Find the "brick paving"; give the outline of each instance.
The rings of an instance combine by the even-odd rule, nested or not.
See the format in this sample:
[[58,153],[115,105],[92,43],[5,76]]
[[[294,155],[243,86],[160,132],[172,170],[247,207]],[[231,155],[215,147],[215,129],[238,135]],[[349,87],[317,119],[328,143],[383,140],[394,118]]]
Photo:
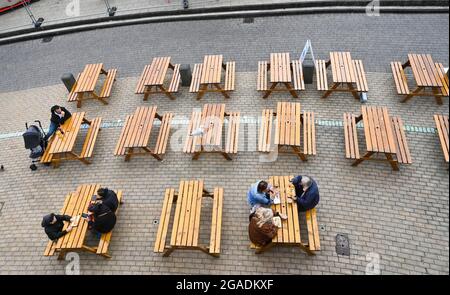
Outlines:
[[[42,255],[48,240],[39,224],[43,215],[61,208],[65,194],[83,183],[100,183],[114,189],[123,189],[125,203],[121,209],[110,247],[113,258],[109,260],[89,254],[81,254],[81,274],[253,274],[256,268],[260,273],[289,274],[365,274],[368,253],[379,253],[381,274],[449,274],[449,198],[448,165],[444,160],[437,134],[422,132],[406,132],[414,163],[394,173],[386,163],[365,162],[355,168],[345,157],[343,128],[321,125],[317,127],[317,156],[303,163],[293,155],[280,155],[276,162],[261,163],[259,154],[254,151],[257,127],[253,124],[242,124],[240,140],[243,147],[235,160],[228,162],[218,155],[204,155],[196,162],[178,150],[177,137],[185,135],[185,125],[175,125],[171,135],[171,142],[164,161],[158,162],[150,157],[135,158],[128,163],[112,155],[121,128],[104,128],[99,135],[92,164],[87,166],[79,162],[64,162],[58,170],[40,166],[38,171],[32,172],[28,169],[28,151],[24,149],[22,137],[0,138],[0,163],[6,167],[0,174],[0,203],[4,202],[0,217],[0,274],[64,274],[67,262]],[[295,248],[275,248],[259,256],[248,248],[246,191],[252,183],[269,175],[309,174],[319,182],[321,197],[318,212],[322,250],[311,258]],[[221,186],[225,187],[221,255],[217,260],[198,251],[175,251],[168,259],[152,252],[157,226],[152,221],[159,219],[165,187],[177,187],[180,179],[204,178],[207,188]],[[157,105],[161,112],[173,111],[178,119],[188,119],[193,108],[199,108],[205,103],[226,102],[228,110],[239,110],[244,117],[256,118],[263,108],[276,108],[276,101],[293,101],[287,94],[275,94],[264,100],[256,90],[256,62],[259,57],[266,58],[271,51],[283,50],[298,53],[287,45],[277,43],[278,36],[273,36],[272,48],[267,45],[247,63],[243,62],[248,54],[243,50],[235,56],[230,53],[227,57],[237,59],[237,89],[228,101],[215,94],[208,94],[199,102],[183,87],[174,102],[161,95],[142,102],[142,96],[133,94],[138,75],[120,75],[124,70],[119,66],[119,79],[114,86],[109,105],[105,107],[94,101],[86,102],[81,109],[90,117],[101,116],[108,122],[117,122],[142,105]],[[22,131],[24,122],[41,119],[47,127],[48,108],[55,103],[64,104],[75,112],[76,106],[65,102],[66,90],[57,79],[62,70],[75,69],[61,63],[63,43],[78,35],[68,35],[46,49],[61,53],[53,55],[54,62],[42,69],[53,73],[53,77],[36,77],[37,81],[48,79],[46,86],[40,87],[38,82],[33,88],[0,93],[0,134]],[[392,115],[399,115],[408,126],[434,127],[432,115],[438,113],[449,114],[448,98],[444,98],[444,106],[438,106],[432,98],[414,98],[406,104],[401,104],[395,90],[391,74],[376,67],[376,57],[358,51],[362,46],[352,42],[354,56],[362,59],[368,65],[369,105],[386,105]],[[359,112],[360,104],[351,95],[333,94],[324,101],[313,84],[300,94],[302,109],[314,111],[318,120],[341,120],[343,111]],[[168,50],[174,59],[193,63],[200,60],[206,48],[172,51],[176,44],[167,43]],[[351,255],[347,257],[336,255],[334,237],[339,233],[349,234]],[[122,63],[134,59],[134,71],[138,74],[144,63],[137,55],[115,53],[104,57]],[[432,54],[445,63],[448,56],[448,37],[444,37],[445,46],[416,47]],[[405,57],[397,52],[382,52],[377,62],[387,69],[386,61]],[[82,52],[74,52],[82,59],[70,62],[80,67],[99,52],[86,49],[84,58]],[[17,87],[0,72],[3,89]],[[337,47],[323,47],[334,40],[323,40],[317,51],[325,52]],[[150,51],[151,45],[146,44],[148,58],[159,55],[162,48]],[[29,50],[42,45],[33,41],[23,43]],[[204,230],[208,232],[209,218],[206,214],[202,219]],[[8,74],[15,75],[21,69],[13,70],[13,64],[8,62]],[[32,70],[39,59],[30,57],[27,62]],[[420,16],[415,16],[434,24],[435,16]],[[12,55],[1,46],[2,57]],[[133,50],[145,52],[144,48],[134,47]],[[448,30],[448,18],[442,30]],[[91,38],[91,33],[86,33],[86,38]],[[117,66],[111,62],[106,66]]]

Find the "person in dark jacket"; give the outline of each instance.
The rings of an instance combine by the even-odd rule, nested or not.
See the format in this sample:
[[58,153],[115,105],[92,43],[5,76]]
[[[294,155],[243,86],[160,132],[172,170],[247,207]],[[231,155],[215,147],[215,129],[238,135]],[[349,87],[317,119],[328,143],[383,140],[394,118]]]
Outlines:
[[64,221],[69,222],[73,221],[72,220],[71,216],[67,215],[57,215],[53,213],[52,213],[45,216],[44,216],[42,221],[41,226],[44,227],[45,232],[50,240],[55,241],[66,234],[71,231],[72,227],[69,225],[66,230],[63,230],[64,225]]
[[317,183],[311,178],[307,176],[301,176],[299,175],[291,180],[291,182],[295,187],[297,206],[299,211],[306,211],[311,209],[315,207],[319,202],[319,191]]
[[94,230],[94,233],[98,233],[97,237],[101,235],[101,234],[110,232],[114,228],[116,221],[116,217],[115,212],[111,211],[111,209],[101,201],[96,201],[88,207],[88,212],[90,219],[89,223],[89,227]]
[[99,188],[97,192],[97,201],[101,201],[104,205],[108,206],[109,208],[112,212],[116,212],[117,209],[119,204],[119,201],[115,192],[106,188]]
[[51,113],[50,126],[48,131],[45,137],[45,140],[48,140],[57,130],[61,130],[60,127],[63,124],[71,117],[71,114],[66,108],[58,106],[59,105],[54,105],[51,109]]

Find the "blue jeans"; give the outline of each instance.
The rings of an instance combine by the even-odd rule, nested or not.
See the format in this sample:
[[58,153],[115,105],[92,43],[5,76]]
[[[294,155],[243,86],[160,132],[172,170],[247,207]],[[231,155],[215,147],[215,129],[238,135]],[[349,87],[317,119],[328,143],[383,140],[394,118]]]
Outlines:
[[48,140],[57,130],[59,126],[59,125],[54,123],[54,122],[51,121],[50,124],[49,129],[45,137],[43,138],[46,140]]

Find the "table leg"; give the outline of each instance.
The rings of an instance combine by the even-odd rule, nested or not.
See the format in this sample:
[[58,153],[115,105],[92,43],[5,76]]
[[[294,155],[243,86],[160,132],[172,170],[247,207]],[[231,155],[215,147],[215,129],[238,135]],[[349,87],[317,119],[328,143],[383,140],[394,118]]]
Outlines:
[[365,160],[370,158],[374,153],[375,152],[367,152],[364,156],[359,159],[357,159],[357,160],[353,162],[351,166],[357,167],[355,166],[357,166],[362,162]]
[[432,87],[432,90],[434,94],[436,102],[438,105],[442,105],[443,104],[442,95],[442,94],[439,88],[437,87]]
[[101,70],[101,74],[107,75],[107,71],[102,68]]
[[410,66],[410,63],[409,58],[402,66],[403,69],[405,69],[405,68]]
[[327,98],[332,92],[334,90],[341,84],[337,82],[335,82],[330,89],[326,91],[324,95],[323,94],[322,98]]
[[424,87],[418,86],[413,92],[405,96],[401,101],[403,103],[407,101],[413,97],[415,95],[416,95],[424,89]]
[[128,148],[128,149],[125,156],[125,160],[126,162],[130,161],[131,157],[133,153],[134,148],[133,150],[133,148]]
[[301,151],[298,147],[292,146],[293,151],[294,149],[295,154],[297,154],[300,158],[303,161],[307,161],[307,158],[306,157]]
[[355,99],[359,100],[358,91],[353,87],[352,83],[347,83],[347,86],[351,92]]
[[221,153],[226,160],[230,161],[233,159],[229,156],[230,155],[225,152],[221,152]]
[[399,171],[398,162],[399,161],[394,160],[391,154],[385,153],[385,155],[393,170],[395,171]]
[[313,256],[316,254],[314,252],[310,250],[309,246],[307,246],[302,243],[299,244],[301,245],[299,245],[301,249],[307,253],[308,255]]
[[176,249],[173,247],[169,247],[168,249],[167,247],[163,254],[163,257],[167,257],[171,255],[170,254]]
[[215,87],[219,90],[220,90],[220,91],[225,98],[230,98],[230,97],[226,92],[226,91],[221,88],[218,84],[214,84]]
[[161,85],[157,86],[161,89],[161,91],[165,93],[170,99],[174,100],[176,98],[172,96],[170,92],[169,92]]
[[199,92],[197,96],[197,100],[200,100],[202,98],[206,91],[208,86],[208,84],[203,84],[202,86],[201,84],[201,88],[200,86]]
[[104,98],[98,96],[95,92],[92,92],[92,94],[93,98],[94,98],[100,101],[105,105],[106,105],[109,103],[103,99]]
[[200,156],[201,152],[195,152],[192,159],[194,160],[198,160],[199,156]]
[[256,254],[260,254],[270,249],[274,246],[274,243],[270,242],[270,243],[262,247],[258,247],[255,252]]
[[82,101],[84,94],[83,92],[79,92],[78,94],[77,92],[77,108],[80,108],[82,104]]
[[91,164],[92,163],[85,158],[80,157],[80,156],[73,152],[70,152],[71,155],[80,161],[87,165]]
[[57,260],[64,260],[66,253],[66,251],[64,250],[60,250],[59,253]]
[[294,98],[298,98],[298,96],[295,90],[292,88],[291,83],[287,82],[284,83],[284,84],[290,93]]
[[272,83],[272,85],[269,90],[266,91],[263,97],[264,99],[268,97],[273,91],[278,83],[277,82],[273,82],[275,83]]
[[150,95],[152,86],[146,86],[144,92],[144,99],[142,100],[147,101],[149,96]]

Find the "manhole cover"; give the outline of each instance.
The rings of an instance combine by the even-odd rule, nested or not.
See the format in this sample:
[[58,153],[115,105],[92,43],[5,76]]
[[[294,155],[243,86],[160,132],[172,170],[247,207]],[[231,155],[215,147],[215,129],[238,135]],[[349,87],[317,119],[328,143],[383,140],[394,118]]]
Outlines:
[[336,237],[335,242],[336,240],[336,253],[339,255],[351,256],[350,255],[349,240],[347,235],[341,234],[337,234]]
[[47,43],[52,41],[53,37],[49,36],[50,37],[44,37],[42,40],[43,43]]
[[153,220],[153,224],[155,225],[159,224],[159,220],[155,220],[157,219]]
[[243,19],[243,23],[254,23],[254,18],[252,17],[247,17]]

